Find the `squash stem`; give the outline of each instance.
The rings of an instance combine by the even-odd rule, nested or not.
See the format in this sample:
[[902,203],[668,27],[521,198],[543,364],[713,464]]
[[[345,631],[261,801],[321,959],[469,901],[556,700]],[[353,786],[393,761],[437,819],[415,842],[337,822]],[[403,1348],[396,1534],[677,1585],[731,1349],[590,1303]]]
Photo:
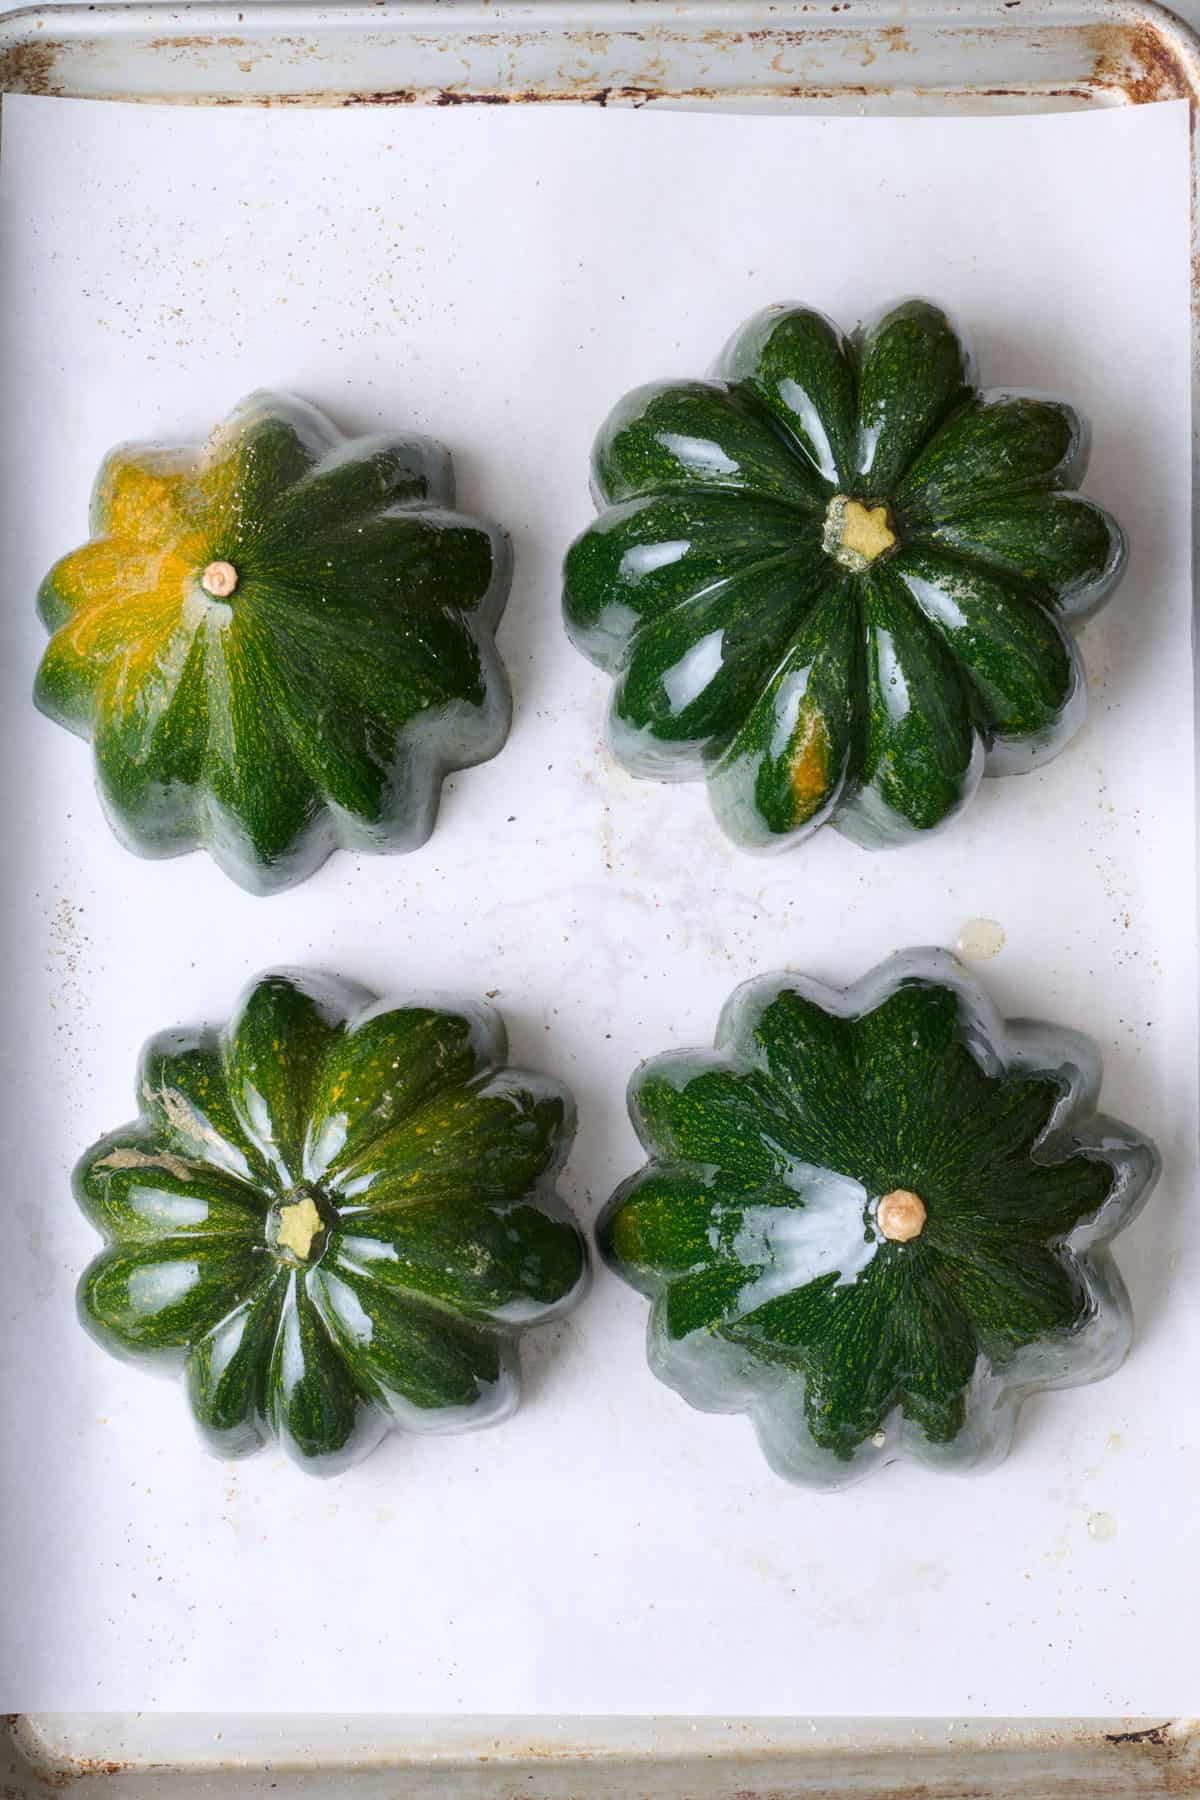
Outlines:
[[278,1260],[294,1267],[311,1267],[319,1261],[324,1251],[330,1230],[338,1218],[335,1210],[320,1190],[306,1183],[302,1183],[277,1200],[268,1213],[266,1230],[267,1246]]
[[200,578],[200,586],[211,597],[222,600],[227,599],[236,591],[240,577],[235,566],[227,561],[215,559],[206,566]]
[[910,1242],[922,1233],[927,1219],[927,1210],[921,1197],[911,1190],[896,1189],[883,1196],[879,1201],[876,1212],[876,1223],[883,1237],[895,1242]]
[[895,547],[898,541],[887,506],[882,503],[872,505],[837,493],[830,501],[826,513],[822,542],[824,551],[841,565],[857,573],[863,572],[882,554]]

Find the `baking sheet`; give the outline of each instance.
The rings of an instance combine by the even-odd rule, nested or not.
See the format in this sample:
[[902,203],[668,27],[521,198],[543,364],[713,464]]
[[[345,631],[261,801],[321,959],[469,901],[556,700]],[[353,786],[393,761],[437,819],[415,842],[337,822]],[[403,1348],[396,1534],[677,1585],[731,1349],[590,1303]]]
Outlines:
[[[0,1704],[7,1708],[683,1713],[1159,1713],[1191,1711],[1196,1557],[1196,965],[1190,561],[1187,114],[1182,104],[1012,121],[769,119],[534,109],[313,114],[197,113],[20,99],[6,104],[0,186],[0,543],[6,846],[0,877],[8,977],[0,1102],[7,1164],[2,1418],[9,1443]],[[643,1301],[603,1274],[582,1311],[525,1344],[526,1406],[497,1432],[439,1440],[397,1438],[334,1484],[310,1481],[273,1453],[223,1466],[195,1447],[178,1388],[107,1360],[74,1326],[70,1290],[96,1242],[69,1202],[66,1173],[79,1148],[130,1113],[136,1047],[158,1025],[223,1015],[246,976],[275,961],[319,963],[384,989],[498,990],[518,1060],[556,1072],[576,1088],[582,1123],[565,1190],[586,1217],[638,1158],[621,1094],[640,1056],[706,1040],[735,981],[786,964],[847,982],[903,943],[954,941],[978,917],[1002,924],[1007,948],[980,969],[1002,1006],[1088,1029],[1107,1051],[1106,1108],[1153,1132],[1168,1162],[1163,1186],[1119,1251],[1142,1327],[1133,1358],[1106,1384],[1029,1403],[1010,1462],[976,1481],[896,1468],[840,1497],[790,1490],[765,1471],[746,1421],[695,1415],[645,1371]],[[1131,571],[1113,606],[1083,635],[1094,705],[1084,736],[1042,773],[988,785],[950,833],[913,849],[872,857],[830,833],[781,861],[736,855],[711,824],[702,790],[631,782],[598,745],[608,683],[567,646],[557,619],[560,550],[587,518],[586,449],[612,399],[642,379],[702,371],[739,320],[770,299],[805,298],[845,320],[912,290],[934,293],[972,325],[986,382],[1062,390],[1092,415],[1097,440],[1088,486],[1130,529]],[[99,820],[84,748],[33,714],[26,695],[42,642],[31,597],[48,562],[83,535],[86,493],[102,450],[123,436],[199,435],[247,389],[294,387],[353,429],[416,425],[452,444],[463,500],[513,529],[519,568],[500,643],[517,692],[515,732],[500,759],[450,782],[439,831],[413,858],[334,860],[309,884],[266,902],[243,896],[199,857],[143,865],[119,849]]]

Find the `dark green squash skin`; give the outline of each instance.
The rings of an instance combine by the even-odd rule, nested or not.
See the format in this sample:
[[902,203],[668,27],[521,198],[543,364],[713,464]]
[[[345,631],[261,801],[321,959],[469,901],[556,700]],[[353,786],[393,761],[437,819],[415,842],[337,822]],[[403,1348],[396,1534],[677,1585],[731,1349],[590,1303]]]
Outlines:
[[[1125,538],[1111,516],[1073,491],[1087,467],[1088,427],[1061,401],[976,387],[973,361],[963,336],[932,303],[910,299],[848,337],[807,307],[769,307],[737,332],[709,381],[656,382],[624,397],[601,430],[593,454],[593,487],[600,516],[570,547],[564,569],[564,616],[571,640],[615,679],[608,729],[614,754],[633,775],[675,780],[705,777],[718,822],[744,848],[775,851],[800,842],[827,821],[869,848],[898,844],[943,825],[968,801],[983,774],[1020,773],[1058,753],[1082,724],[1087,680],[1067,622],[1087,616],[1113,591],[1125,567]],[[834,495],[886,510],[895,541],[864,568],[845,569],[824,546],[826,512]]]
[[[94,743],[98,791],[113,828],[128,848],[152,858],[204,847],[233,879],[253,893],[273,893],[306,878],[336,847],[384,852],[416,849],[432,832],[443,776],[496,755],[507,737],[512,702],[492,638],[506,601],[511,573],[510,542],[501,527],[455,512],[450,454],[428,438],[377,437],[346,441],[316,409],[290,396],[258,394],[243,402],[203,451],[123,445],[105,459],[93,498],[90,542],[55,565],[41,586],[38,611],[53,636],[36,679],[35,701],[50,717]],[[233,565],[239,584],[227,602],[208,597],[199,578],[213,560]],[[113,502],[121,485],[140,481],[148,497],[141,509]],[[153,490],[157,482],[170,489],[170,506]]]
[[[1133,1330],[1128,1298],[1106,1246],[1144,1204],[1158,1173],[1158,1154],[1144,1136],[1096,1112],[1102,1066],[1094,1045],[1077,1034],[1023,1020],[1005,1024],[956,959],[939,950],[896,955],[845,992],[793,975],[760,978],[736,990],[722,1016],[715,1050],[668,1054],[647,1062],[630,1082],[629,1113],[650,1161],[615,1192],[597,1225],[600,1252],[619,1275],[653,1299],[647,1350],[655,1373],[701,1410],[748,1412],[772,1467],[788,1479],[829,1487],[845,1485],[901,1451],[937,1467],[982,1467],[1006,1454],[1021,1402],[1030,1391],[1101,1378],[1121,1362]],[[879,1201],[900,1191],[919,1196],[927,1214],[916,1236],[897,1242],[880,1225]]]
[[[555,1081],[507,1067],[505,1027],[490,1007],[427,998],[382,1003],[351,983],[285,970],[263,975],[247,989],[228,1028],[161,1032],[143,1050],[138,1082],[139,1118],[86,1151],[74,1173],[75,1198],[109,1246],[86,1269],[77,1291],[80,1320],[98,1342],[118,1356],[184,1372],[191,1408],[207,1445],[221,1456],[242,1457],[276,1436],[302,1468],[334,1475],[369,1451],[390,1426],[435,1433],[489,1423],[513,1411],[519,1396],[517,1335],[562,1314],[582,1298],[588,1275],[586,1243],[553,1187],[575,1131],[572,1097]],[[314,1224],[301,1255],[294,1224],[298,1210]]]

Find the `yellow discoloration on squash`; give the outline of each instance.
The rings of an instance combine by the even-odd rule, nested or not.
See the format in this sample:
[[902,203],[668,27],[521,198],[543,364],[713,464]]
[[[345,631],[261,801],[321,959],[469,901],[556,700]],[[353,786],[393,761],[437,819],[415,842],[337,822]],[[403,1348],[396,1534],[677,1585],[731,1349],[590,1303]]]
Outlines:
[[191,586],[189,568],[173,557],[158,558],[157,581],[150,587],[134,585],[116,597],[110,591],[92,604],[83,604],[57,635],[66,649],[79,660],[107,666],[119,658],[125,677],[135,680],[148,675],[165,651],[173,634],[185,623],[185,610]]
[[[193,454],[167,451],[112,455],[104,466],[93,501],[93,524],[104,532],[59,561],[48,582],[61,613],[68,615],[52,642],[51,651],[108,672],[119,661],[122,683],[138,683],[169,653],[182,630],[188,640],[208,614],[198,587],[200,573],[209,562],[211,545],[197,485],[197,459]],[[181,645],[177,640],[172,648],[177,662]]]
[[793,745],[789,773],[790,784],[796,803],[797,822],[802,822],[815,813],[827,797],[829,777],[830,741],[824,715],[818,710],[805,708],[802,712]]
[[195,485],[197,461],[193,453],[173,451],[126,453],[118,452],[109,457],[100,474],[93,502],[94,525],[106,535],[148,546],[169,546],[195,526],[198,501]]
[[189,586],[189,569],[174,557],[159,557],[152,584],[133,579],[120,593],[107,592],[82,602],[65,629],[73,648],[82,656],[90,654],[95,639],[104,634],[106,617],[111,614],[120,614],[126,636],[136,641],[147,635],[159,636],[179,623]]
[[156,583],[162,559],[162,551],[152,552],[128,542],[105,537],[93,540],[62,558],[51,572],[49,583],[62,607],[71,613],[105,603],[122,601],[130,591],[140,592],[152,588]]

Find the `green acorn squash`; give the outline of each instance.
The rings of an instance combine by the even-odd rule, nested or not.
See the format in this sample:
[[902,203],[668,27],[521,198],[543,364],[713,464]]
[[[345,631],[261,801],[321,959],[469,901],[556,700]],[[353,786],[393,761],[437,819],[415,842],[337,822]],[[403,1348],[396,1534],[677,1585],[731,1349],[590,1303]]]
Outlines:
[[488,1423],[511,1412],[518,1399],[517,1333],[561,1314],[581,1297],[588,1269],[584,1241],[552,1186],[574,1131],[573,1102],[557,1082],[507,1067],[505,1030],[492,1008],[419,999],[384,1003],[346,982],[282,970],[253,982],[225,1031],[173,1030],[154,1037],[141,1055],[138,1120],[94,1144],[75,1168],[75,1197],[109,1244],[82,1275],[77,1302],[85,1329],[114,1354],[184,1371],[191,1408],[209,1446],[222,1456],[242,1457],[276,1436],[302,1467],[334,1474],[370,1450],[389,1426],[434,1433]]
[[616,758],[634,775],[680,780],[705,775],[719,824],[742,846],[769,850],[797,843],[827,821],[869,848],[893,844],[942,824],[966,802],[982,775],[1021,772],[1056,753],[1083,721],[1087,684],[1069,628],[1110,594],[1125,565],[1125,539],[1112,517],[1073,491],[1085,469],[1089,433],[1071,406],[1026,394],[977,390],[970,350],[941,309],[916,299],[896,306],[848,340],[822,315],[801,307],[769,307],[733,337],[713,380],[658,382],[627,395],[602,428],[593,453],[593,485],[601,515],[566,555],[564,612],[571,639],[615,679],[609,735]]
[[453,466],[445,449],[419,436],[345,440],[317,410],[295,398],[257,393],[242,404],[201,450],[123,446],[101,468],[92,500],[90,541],[55,565],[41,586],[38,609],[52,636],[36,678],[35,700],[50,717],[93,742],[100,799],[120,839],[140,854],[165,857],[203,845],[231,878],[255,893],[276,891],[306,877],[337,847],[381,851],[415,849],[431,833],[442,776],[496,754],[507,735],[511,702],[491,637],[507,597],[511,551],[502,529],[454,512]]
[[749,1412],[771,1466],[791,1480],[838,1487],[903,1451],[938,1466],[980,1467],[1006,1453],[1021,1400],[1033,1390],[1097,1379],[1120,1364],[1132,1332],[1127,1294],[1105,1246],[1141,1207],[1157,1175],[1157,1152],[1143,1136],[1095,1112],[1102,1067],[1095,1046],[1077,1034],[1025,1021],[1005,1023],[950,954],[915,950],[890,959],[844,993],[795,975],[761,978],[736,989],[722,1016],[716,1051],[669,1054],[647,1063],[631,1081],[629,1110],[650,1161],[614,1194],[598,1226],[601,1251],[619,1275],[653,1298],[648,1351],[654,1372],[700,1409]]

